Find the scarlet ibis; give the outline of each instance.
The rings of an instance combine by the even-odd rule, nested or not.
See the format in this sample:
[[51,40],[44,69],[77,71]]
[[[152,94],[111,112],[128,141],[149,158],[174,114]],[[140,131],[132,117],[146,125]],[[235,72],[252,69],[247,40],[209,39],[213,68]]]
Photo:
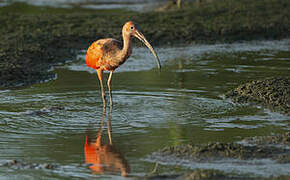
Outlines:
[[96,69],[98,77],[100,84],[103,102],[105,107],[106,104],[105,93],[102,80],[103,80],[103,71],[110,71],[107,83],[108,88],[110,97],[110,105],[112,105],[112,96],[111,87],[112,75],[115,69],[121,65],[129,58],[132,53],[131,40],[131,35],[137,38],[145,44],[150,50],[156,59],[157,64],[159,69],[161,69],[160,61],[157,55],[152,47],[145,37],[140,31],[137,25],[131,21],[124,23],[122,30],[123,43],[115,39],[111,38],[101,39],[96,41],[91,44],[87,51],[86,58],[86,62],[87,66],[91,68]]

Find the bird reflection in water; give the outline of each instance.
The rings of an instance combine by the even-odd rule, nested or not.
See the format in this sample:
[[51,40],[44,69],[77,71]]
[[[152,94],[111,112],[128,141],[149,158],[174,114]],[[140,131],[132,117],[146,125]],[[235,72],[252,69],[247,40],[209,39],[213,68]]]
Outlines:
[[104,120],[106,115],[106,111],[104,107],[104,109],[101,117],[100,126],[97,132],[96,141],[95,139],[90,137],[88,133],[86,135],[85,145],[84,147],[85,161],[88,166],[92,171],[94,173],[98,174],[113,173],[111,174],[117,173],[121,173],[122,176],[127,176],[130,171],[130,168],[128,163],[121,152],[116,148],[113,144],[111,133],[111,120],[112,108],[110,108],[110,110],[108,114],[107,129],[109,141],[107,144],[102,141],[102,135]]

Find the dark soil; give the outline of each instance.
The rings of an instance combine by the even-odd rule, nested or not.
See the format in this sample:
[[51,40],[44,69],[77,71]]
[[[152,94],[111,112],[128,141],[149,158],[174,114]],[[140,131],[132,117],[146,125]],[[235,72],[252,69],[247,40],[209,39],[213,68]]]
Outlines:
[[[174,146],[166,147],[157,152],[153,153],[150,158],[158,161],[161,157],[163,162],[167,159],[172,163],[172,159],[184,159],[195,162],[205,162],[224,159],[233,159],[248,160],[255,159],[268,158],[272,159],[281,164],[285,163],[289,163],[290,149],[285,147],[285,145],[289,145],[290,133],[286,132],[287,133],[271,136],[267,136],[248,138],[246,138],[242,141],[248,142],[252,145],[250,146],[234,143],[221,143],[217,142],[206,144],[193,144]],[[289,179],[290,175],[285,175],[283,176],[266,178],[256,177],[250,177],[247,175],[241,175],[225,173],[221,171],[208,169],[196,169],[188,173],[177,176],[170,175],[168,179],[185,179],[200,180],[223,179],[233,179],[231,180],[240,179],[260,179],[264,180],[268,179],[279,180]],[[161,175],[153,175],[146,178],[147,179],[163,179]],[[271,146],[273,145],[281,145],[279,146]]]
[[178,158],[188,158],[194,161],[200,161],[217,160],[225,158],[231,158],[245,160],[260,158],[270,158],[275,160],[281,158],[280,155],[286,155],[283,157],[288,157],[290,154],[290,149],[284,148],[281,146],[268,146],[273,144],[278,145],[289,145],[290,139],[290,133],[289,132],[280,135],[270,136],[256,137],[246,138],[242,141],[250,142],[251,146],[248,146],[236,143],[223,143],[215,142],[207,144],[192,144],[176,146],[172,146],[166,147],[157,152],[153,154],[153,156],[157,155],[158,156],[169,156],[173,155]]
[[240,144],[234,143],[222,143],[214,142],[216,143],[211,143],[204,145],[186,145],[171,147],[166,147],[153,155],[169,156],[173,155],[177,157],[185,158],[189,158],[193,160],[193,161],[197,161],[201,162],[211,160],[219,160],[225,158],[235,158],[239,159],[244,160],[259,158],[268,158],[277,159],[281,154],[290,153],[290,151],[281,148],[275,147],[253,146],[245,146]]
[[255,102],[269,106],[271,107],[269,108],[274,108],[278,109],[287,114],[289,113],[290,105],[290,78],[288,77],[276,77],[274,78],[269,78],[262,80],[253,81],[239,86],[237,88],[226,93],[226,97],[231,99],[235,102],[240,103],[244,103]]
[[221,171],[209,169],[195,169],[188,173],[183,174],[179,175],[153,175],[146,177],[141,178],[137,178],[137,179],[150,180],[196,180],[288,180],[290,177],[289,175],[282,175],[278,177],[271,177],[267,178],[257,177],[250,177],[245,175],[233,174],[225,173]]
[[277,39],[289,37],[290,31],[290,11],[286,8],[290,6],[290,1],[286,0],[275,1],[271,0],[256,1],[248,0],[239,1],[225,0],[223,1],[214,1],[211,3],[202,3],[197,6],[193,4],[184,4],[183,9],[175,11],[157,12],[140,13],[121,10],[91,10],[76,8],[68,9],[41,7],[36,7],[21,3],[15,3],[8,7],[0,7],[0,32],[1,36],[0,47],[0,87],[8,87],[30,85],[48,79],[53,78],[53,74],[46,72],[52,65],[70,59],[75,56],[75,50],[88,48],[91,43],[99,38],[110,37],[121,39],[121,27],[126,21],[131,20],[137,22],[147,38],[154,46],[161,45],[186,44],[200,42],[206,43],[225,42],[233,42],[239,40],[268,39]]

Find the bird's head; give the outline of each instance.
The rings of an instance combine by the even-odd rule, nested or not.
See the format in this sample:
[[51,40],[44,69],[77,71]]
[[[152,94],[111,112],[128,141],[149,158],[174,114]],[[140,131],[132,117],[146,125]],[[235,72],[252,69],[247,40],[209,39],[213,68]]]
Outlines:
[[159,69],[161,69],[161,67],[159,59],[157,55],[152,47],[145,37],[141,32],[137,25],[133,22],[132,21],[128,21],[123,27],[123,33],[125,33],[125,35],[130,36],[132,35],[133,36],[137,38],[145,44],[150,50],[154,56],[155,58]]
[[129,21],[125,23],[123,27],[123,33],[124,31],[126,35],[133,35],[135,32],[137,28],[137,27],[134,22],[130,21]]

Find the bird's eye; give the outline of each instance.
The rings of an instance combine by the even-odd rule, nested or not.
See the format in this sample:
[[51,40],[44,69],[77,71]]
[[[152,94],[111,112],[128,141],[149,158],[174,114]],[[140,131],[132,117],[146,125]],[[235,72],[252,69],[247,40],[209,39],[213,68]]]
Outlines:
[[134,28],[134,26],[131,26],[130,29],[133,30]]

